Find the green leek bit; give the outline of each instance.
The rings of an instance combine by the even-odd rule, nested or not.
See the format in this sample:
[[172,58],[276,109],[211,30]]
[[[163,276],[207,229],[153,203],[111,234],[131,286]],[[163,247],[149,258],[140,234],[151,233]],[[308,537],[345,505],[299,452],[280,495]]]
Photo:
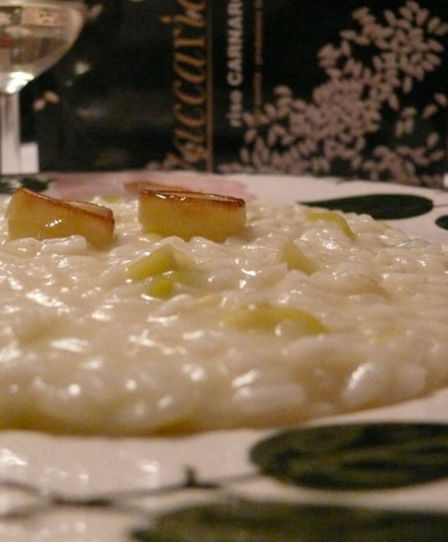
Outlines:
[[223,323],[243,329],[268,330],[274,330],[277,325],[284,321],[291,321],[299,326],[301,333],[308,335],[316,335],[327,332],[326,328],[312,315],[304,311],[284,307],[272,306],[265,303],[260,305],[250,305],[247,307],[227,314],[223,319]]
[[356,234],[352,230],[343,216],[335,212],[327,211],[321,212],[313,212],[308,215],[308,220],[314,222],[323,221],[336,224],[349,238],[354,240],[356,238]]
[[314,263],[306,256],[302,250],[295,242],[291,240],[287,240],[281,249],[280,254],[280,261],[287,264],[288,269],[295,269],[303,272],[308,275],[311,275],[316,269]]

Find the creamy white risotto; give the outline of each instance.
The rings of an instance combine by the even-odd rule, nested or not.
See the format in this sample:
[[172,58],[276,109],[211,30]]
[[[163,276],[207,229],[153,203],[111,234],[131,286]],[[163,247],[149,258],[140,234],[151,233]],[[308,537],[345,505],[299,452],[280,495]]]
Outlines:
[[[110,248],[98,251],[79,236],[41,241],[29,238],[7,241],[6,202],[2,202],[0,230],[0,427],[91,434],[132,435],[234,427],[287,425],[322,416],[407,400],[448,384],[448,256],[438,244],[413,239],[367,216],[344,215],[346,222],[322,211],[305,207],[248,204],[248,224],[243,233],[219,244],[197,236],[187,242],[179,238],[143,234],[137,219],[137,202],[124,200],[110,205],[116,216],[116,240]],[[167,253],[176,264],[159,268],[149,256],[157,252],[166,258]]]

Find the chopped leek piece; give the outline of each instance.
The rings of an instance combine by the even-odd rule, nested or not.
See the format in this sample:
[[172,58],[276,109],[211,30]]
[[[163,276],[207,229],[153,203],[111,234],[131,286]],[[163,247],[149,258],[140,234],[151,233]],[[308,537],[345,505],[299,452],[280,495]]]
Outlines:
[[129,279],[136,281],[143,280],[147,278],[161,274],[167,271],[172,270],[177,268],[177,264],[175,256],[171,247],[167,246],[163,246],[152,253],[132,263],[127,270],[127,275]]
[[322,221],[333,223],[337,225],[350,239],[356,239],[356,234],[352,230],[343,216],[335,212],[329,211],[323,211],[321,212],[313,212],[308,215],[308,220],[313,222]]
[[316,335],[327,332],[326,328],[312,315],[304,311],[283,307],[273,306],[266,304],[252,305],[245,308],[229,313],[221,320],[226,324],[238,327],[244,329],[267,330],[273,330],[280,323],[287,320],[291,321],[297,324],[301,333],[308,335]]
[[316,271],[316,268],[313,262],[308,258],[297,244],[291,240],[287,240],[284,244],[280,252],[280,261],[287,264],[289,269],[294,269],[299,270],[309,275]]
[[168,298],[172,296],[174,292],[175,288],[176,282],[175,278],[171,275],[163,275],[155,278],[151,283],[149,288],[147,294],[153,297],[164,298]]

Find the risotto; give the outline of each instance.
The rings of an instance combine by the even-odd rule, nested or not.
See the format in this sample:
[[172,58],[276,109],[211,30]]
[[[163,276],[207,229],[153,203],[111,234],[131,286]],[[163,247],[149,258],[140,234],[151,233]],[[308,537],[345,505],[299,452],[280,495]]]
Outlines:
[[4,213],[8,202],[3,200],[0,227],[0,426],[82,434],[139,435],[241,427],[281,426],[329,415],[398,402],[425,394],[448,383],[448,255],[438,244],[412,238],[365,215],[339,214],[304,207],[251,203],[247,205],[247,224],[243,232],[219,243],[197,236],[189,240],[142,233],[135,200],[123,200],[110,204],[116,219],[116,240],[108,249],[95,249],[81,235],[40,241],[28,237],[9,241]]

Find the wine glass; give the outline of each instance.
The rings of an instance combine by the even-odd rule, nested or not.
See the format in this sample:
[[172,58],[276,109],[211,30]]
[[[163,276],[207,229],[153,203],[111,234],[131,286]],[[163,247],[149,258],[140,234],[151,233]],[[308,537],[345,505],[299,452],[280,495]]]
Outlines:
[[82,0],[0,0],[0,175],[16,175],[21,173],[20,120],[19,91],[29,82],[56,63],[72,46],[80,32],[85,20],[85,7]]

